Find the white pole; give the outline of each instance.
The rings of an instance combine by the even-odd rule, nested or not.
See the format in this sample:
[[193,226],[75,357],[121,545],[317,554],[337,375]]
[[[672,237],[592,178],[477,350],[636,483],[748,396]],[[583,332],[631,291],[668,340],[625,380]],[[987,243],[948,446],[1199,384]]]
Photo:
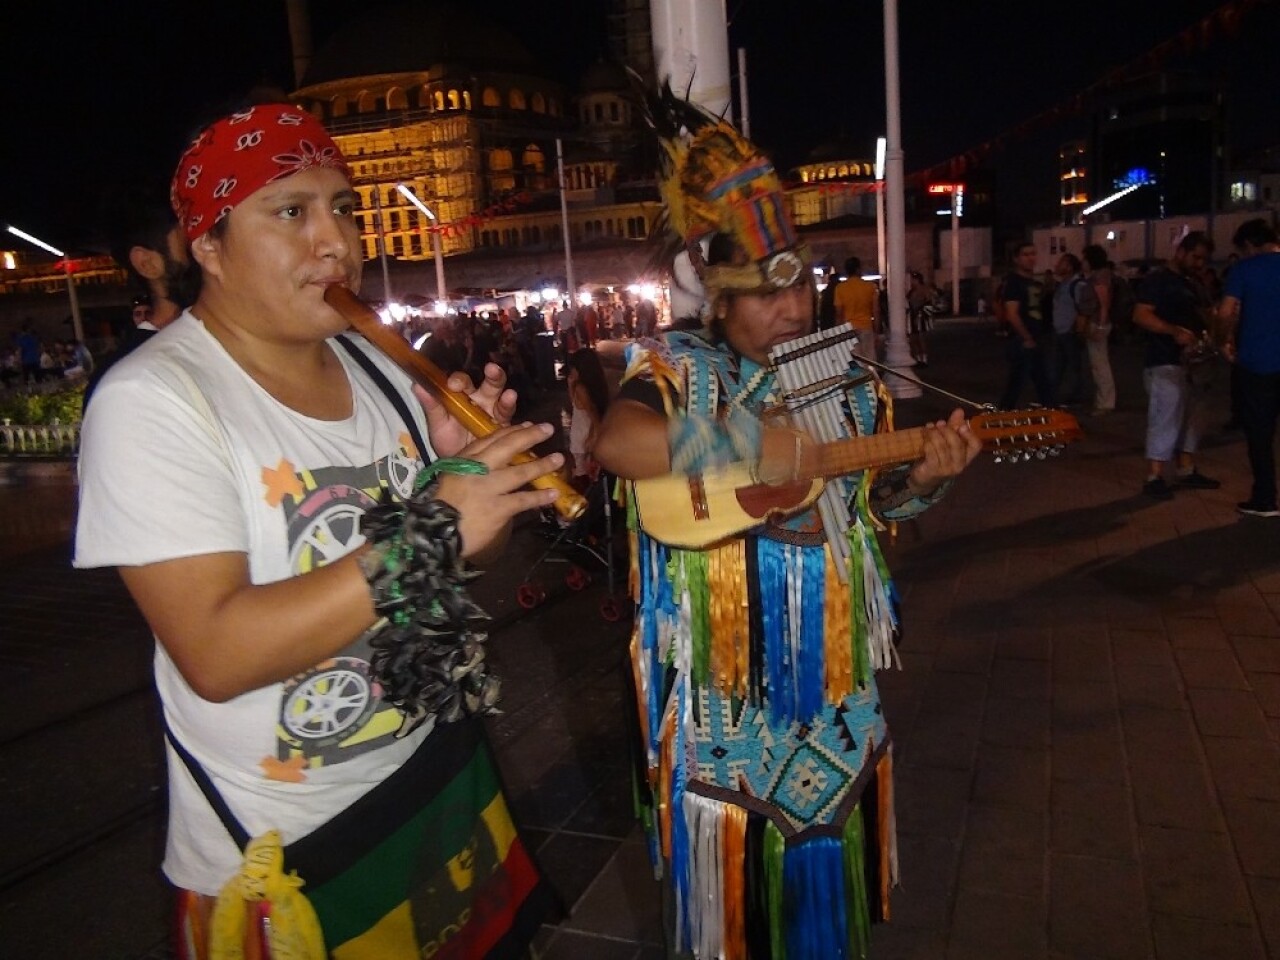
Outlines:
[[[889,318],[885,362],[891,368],[908,371],[912,364],[907,334],[906,291],[903,281],[906,275],[904,179],[904,158],[901,139],[897,0],[883,0],[887,131],[886,141],[886,192],[887,280]],[[891,393],[897,398],[911,398],[921,395],[921,389],[913,382],[890,375],[885,380]]]
[[383,292],[385,301],[389,303],[392,299],[386,250],[386,244],[382,204],[379,186],[375,184],[373,190],[378,228],[378,242],[384,286]]
[[739,100],[741,115],[741,131],[744,137],[750,139],[751,133],[749,115],[749,109],[747,75],[747,62],[746,51],[745,47],[739,47],[737,51],[739,90]]
[[960,291],[959,282],[960,278],[959,255],[960,248],[959,237],[959,211],[963,188],[957,184],[951,194],[951,258],[952,316],[959,316],[960,310]]
[[566,266],[566,281],[567,291],[571,304],[577,308],[577,291],[573,268],[565,179],[562,142],[561,138],[556,138],[557,167],[562,221],[562,229]]
[[445,282],[444,263],[442,249],[442,237],[440,228],[438,226],[432,230],[433,246],[437,287],[437,301],[447,301],[447,290]]
[[886,137],[878,137],[876,146],[875,177],[876,222],[877,230],[877,270],[882,288],[887,289],[884,285],[886,281],[886,269],[885,200],[885,163]]
[[732,120],[727,18],[724,0],[650,0],[651,30],[654,48],[656,72],[659,81],[669,78],[672,89],[679,94],[689,91],[688,99],[713,114]]
[[72,316],[74,335],[77,342],[84,342],[84,333],[80,308],[71,261],[69,258],[66,262],[66,276]]

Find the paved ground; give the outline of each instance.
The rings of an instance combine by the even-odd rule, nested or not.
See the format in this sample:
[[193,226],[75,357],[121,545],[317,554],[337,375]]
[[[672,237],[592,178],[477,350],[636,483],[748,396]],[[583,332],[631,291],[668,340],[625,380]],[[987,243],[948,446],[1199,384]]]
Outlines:
[[[1210,435],[1200,469],[1225,481],[1222,491],[1182,492],[1165,504],[1140,497],[1143,414],[1135,347],[1116,351],[1122,409],[1108,419],[1081,418],[1088,436],[1053,460],[1012,465],[980,461],[941,505],[901,530],[886,549],[905,602],[904,669],[881,677],[887,712],[896,738],[902,874],[893,923],[876,931],[873,957],[933,960],[1280,958],[1280,521],[1241,520],[1232,509],[1249,491],[1239,435]],[[167,901],[156,873],[162,795],[145,632],[112,574],[69,572],[65,560],[71,487],[47,483],[0,490],[0,659],[10,683],[0,709],[0,939],[5,957],[161,957]],[[478,582],[501,625],[493,648],[506,682],[506,711],[491,727],[518,818],[571,911],[541,938],[546,958],[645,960],[661,956],[656,892],[635,830],[625,777],[624,628],[600,617],[604,568],[582,553],[597,582],[580,594],[559,586],[564,564],[543,563],[534,573],[564,597],[524,616],[513,594],[546,544],[531,524],[518,533],[505,564]],[[999,394],[1002,344],[987,327],[955,322],[934,333],[928,378],[980,401]],[[910,425],[937,414],[939,400],[901,401],[898,421]],[[1222,383],[1212,392],[1213,425],[1225,421]]]

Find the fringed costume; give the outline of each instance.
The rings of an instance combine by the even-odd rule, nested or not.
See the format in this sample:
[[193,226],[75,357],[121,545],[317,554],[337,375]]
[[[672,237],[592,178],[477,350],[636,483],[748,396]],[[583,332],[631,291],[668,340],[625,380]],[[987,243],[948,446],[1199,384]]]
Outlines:
[[[905,468],[895,468],[875,480],[863,474],[837,479],[852,506],[850,570],[842,583],[814,510],[702,551],[672,548],[647,536],[631,510],[633,591],[637,604],[632,659],[651,798],[648,825],[654,862],[674,889],[674,943],[697,957],[830,959],[867,956],[870,922],[888,918],[890,889],[897,880],[891,744],[873,673],[895,661],[896,597],[874,533],[881,520],[909,519],[929,503],[905,493]],[[759,412],[776,398],[772,372],[692,334],[670,334],[665,345],[646,343],[633,356],[627,376],[653,379],[674,417],[713,422]],[[871,380],[847,395],[850,428],[873,431],[882,399]]]
[[[832,550],[816,509],[763,525],[705,549],[679,549],[648,535],[633,496],[627,501],[632,542],[631,586],[637,607],[631,650],[647,785],[645,811],[655,869],[668,885],[668,936],[676,952],[705,960],[826,960],[867,957],[871,923],[889,917],[889,893],[897,879],[892,747],[873,672],[896,661],[897,601],[876,537],[884,521],[911,518],[930,503],[910,494],[902,465],[876,474],[858,473],[833,480],[848,511],[847,550]],[[732,126],[671,95],[669,88],[645,98],[646,114],[664,149],[663,191],[668,226],[713,304],[738,295],[768,295],[812,281],[809,255],[789,222],[777,176],[768,160]],[[723,463],[759,460],[763,412],[781,399],[774,369],[738,355],[714,328],[633,346],[622,393],[666,414],[672,471],[694,476]],[[857,366],[840,403],[844,438],[892,428],[889,399],[875,376]]]

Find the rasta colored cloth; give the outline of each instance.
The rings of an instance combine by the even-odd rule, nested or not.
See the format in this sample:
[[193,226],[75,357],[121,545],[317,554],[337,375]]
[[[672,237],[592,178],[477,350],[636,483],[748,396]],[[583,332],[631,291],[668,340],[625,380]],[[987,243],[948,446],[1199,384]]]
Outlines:
[[[932,501],[889,497],[906,466],[883,470],[875,483],[864,473],[833,480],[850,503],[849,558],[841,579],[835,555],[813,510],[699,550],[675,548],[649,537],[633,501],[628,504],[632,549],[631,587],[637,604],[631,651],[647,789],[645,816],[652,859],[669,887],[669,946],[698,960],[833,960],[868,956],[871,924],[889,917],[889,894],[898,879],[892,744],[877,689],[875,670],[893,664],[897,598],[876,540],[877,521],[913,517]],[[693,333],[678,332],[634,348],[627,376],[651,380],[670,419],[697,416],[723,423],[734,415],[759,416],[780,398],[773,371]],[[874,377],[867,376],[847,390],[842,411],[847,435],[865,435],[887,425]]]
[[349,166],[322,124],[303,109],[287,104],[259,104],[218,120],[202,130],[181,157],[171,183],[170,201],[188,242],[199,238],[254,192],[269,183],[315,167],[331,167],[350,177]]
[[[438,960],[502,960],[522,957],[539,927],[555,908],[554,899],[512,823],[497,774],[478,720],[441,724],[397,773],[321,828],[284,848],[285,869],[303,878],[302,891],[319,917],[328,954],[335,960],[413,960],[424,956]],[[211,898],[184,893],[179,904],[179,950],[184,960],[216,960],[221,955],[209,952]],[[258,956],[249,949],[235,956]]]

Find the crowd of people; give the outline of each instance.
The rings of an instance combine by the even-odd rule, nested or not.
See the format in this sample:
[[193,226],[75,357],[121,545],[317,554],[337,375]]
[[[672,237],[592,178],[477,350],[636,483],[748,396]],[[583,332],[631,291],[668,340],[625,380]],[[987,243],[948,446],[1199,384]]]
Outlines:
[[[1231,413],[1224,429],[1245,429],[1255,482],[1250,497],[1237,506],[1247,516],[1277,517],[1272,438],[1277,417],[1275,375],[1280,369],[1280,339],[1273,307],[1280,295],[1280,265],[1273,226],[1263,218],[1244,222],[1233,236],[1233,250],[1221,271],[1213,266],[1214,241],[1202,231],[1185,232],[1166,263],[1125,278],[1100,245],[1086,245],[1079,256],[1064,250],[1047,273],[1038,274],[1036,246],[1026,242],[1014,248],[1011,269],[997,285],[994,298],[1001,332],[1007,339],[1008,375],[998,406],[1007,411],[1021,404],[1028,381],[1039,406],[1078,408],[1097,418],[1113,413],[1117,404],[1111,345],[1140,338],[1146,406],[1144,495],[1157,500],[1170,500],[1178,489],[1218,490],[1220,482],[1198,470],[1196,453],[1207,428],[1209,395],[1229,376]],[[1238,348],[1240,341],[1249,345],[1242,355]]]
[[21,331],[11,334],[8,343],[0,347],[0,385],[7,387],[29,387],[37,384],[66,380],[81,380],[93,373],[95,364],[93,356],[83,342],[65,338],[49,339],[41,337],[34,331],[32,322],[23,323]]

